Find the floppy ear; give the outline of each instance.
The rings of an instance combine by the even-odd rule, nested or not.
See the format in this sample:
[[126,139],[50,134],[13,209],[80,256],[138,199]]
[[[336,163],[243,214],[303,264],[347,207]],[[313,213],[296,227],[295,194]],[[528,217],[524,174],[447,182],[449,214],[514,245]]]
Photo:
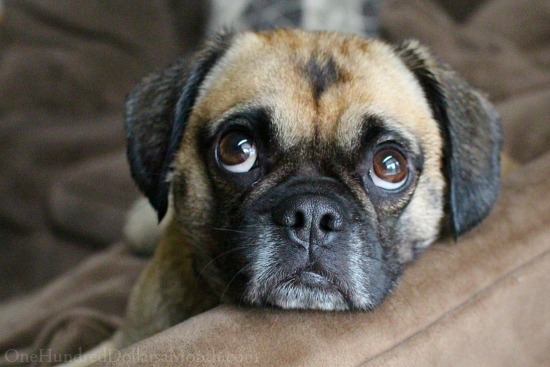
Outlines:
[[207,74],[230,46],[232,34],[228,32],[216,35],[192,61],[185,56],[160,72],[152,74],[144,78],[127,97],[124,123],[127,140],[127,154],[133,179],[158,213],[159,222],[167,211],[170,184],[167,179],[175,156],[179,148],[182,136],[188,119],[198,95],[199,89]]
[[450,215],[450,224],[455,238],[476,226],[489,214],[498,196],[500,176],[500,153],[502,142],[502,131],[500,118],[495,109],[482,94],[471,87],[449,67],[440,63],[415,41],[407,41],[395,50],[407,66],[415,75],[423,89],[440,128],[444,142],[443,162],[447,184],[447,211]]

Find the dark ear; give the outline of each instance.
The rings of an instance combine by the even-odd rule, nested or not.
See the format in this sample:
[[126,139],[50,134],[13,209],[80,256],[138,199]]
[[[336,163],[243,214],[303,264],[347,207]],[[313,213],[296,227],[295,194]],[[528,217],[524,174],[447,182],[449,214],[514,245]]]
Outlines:
[[167,210],[170,184],[167,179],[175,156],[179,148],[182,136],[199,91],[200,86],[208,73],[230,46],[232,34],[228,32],[215,36],[195,58],[183,57],[162,71],[145,77],[127,97],[124,123],[127,140],[127,153],[132,176],[140,190],[144,193],[158,213],[159,221],[163,218]]
[[485,97],[471,87],[450,68],[436,61],[425,48],[421,47],[416,41],[409,41],[396,48],[397,53],[419,81],[441,130],[444,141],[443,163],[448,187],[447,211],[450,215],[450,224],[455,238],[471,229],[483,220],[491,210],[498,196],[500,176],[500,153],[502,142],[501,122],[498,113]]

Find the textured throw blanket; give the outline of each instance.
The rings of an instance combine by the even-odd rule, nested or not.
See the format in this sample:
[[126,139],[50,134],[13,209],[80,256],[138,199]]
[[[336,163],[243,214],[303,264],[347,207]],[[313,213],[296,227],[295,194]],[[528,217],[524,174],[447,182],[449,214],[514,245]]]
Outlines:
[[[0,7],[0,165],[0,329],[0,366],[52,366],[107,339],[121,322],[129,292],[146,261],[120,240],[126,211],[138,195],[131,182],[125,160],[121,117],[123,96],[139,78],[150,70],[164,65],[183,50],[196,46],[211,8],[196,1],[5,1]],[[525,166],[504,181],[504,194],[494,215],[467,239],[465,247],[436,245],[419,264],[410,269],[395,295],[376,313],[336,316],[330,314],[282,313],[221,307],[192,319],[137,346],[122,365],[157,365],[166,357],[171,365],[404,365],[390,348],[393,344],[410,345],[412,356],[430,352],[423,347],[441,338],[435,349],[468,344],[468,333],[481,321],[472,317],[451,341],[443,338],[445,329],[436,329],[422,339],[413,339],[419,328],[434,322],[452,324],[452,317],[436,319],[435,312],[477,287],[489,287],[489,279],[516,262],[547,253],[550,233],[535,232],[549,226],[550,134],[550,5],[549,1],[468,0],[461,6],[450,0],[395,0],[380,3],[378,24],[381,36],[393,43],[416,37],[494,100],[505,124],[505,150]],[[550,341],[548,306],[541,305],[533,295],[515,294],[529,301],[524,312],[539,315],[539,322],[530,326],[534,335],[526,335],[517,324],[504,325],[519,337]],[[533,343],[531,360],[520,353],[515,359],[504,358],[495,364],[488,348],[487,365],[544,365],[550,356]],[[468,270],[469,277],[447,289],[437,275],[459,276],[461,267]],[[511,302],[495,303],[493,312],[519,312]],[[431,303],[423,304],[418,294],[436,289],[441,295],[428,294]],[[526,348],[521,340],[509,340],[508,348]],[[464,356],[452,365],[467,365],[470,356]],[[492,333],[485,329],[477,331],[490,341]],[[492,304],[482,303],[479,313]],[[486,264],[478,259],[493,259]]]

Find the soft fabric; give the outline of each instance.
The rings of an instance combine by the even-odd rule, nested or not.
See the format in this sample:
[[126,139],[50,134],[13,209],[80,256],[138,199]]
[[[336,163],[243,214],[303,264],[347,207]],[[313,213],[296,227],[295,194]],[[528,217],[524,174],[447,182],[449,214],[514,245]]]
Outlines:
[[[457,23],[432,0],[393,0],[388,2],[381,8],[380,19],[381,33],[391,41],[398,41],[409,38],[415,38],[432,48],[441,59],[450,64],[475,86],[488,93],[492,101],[498,102],[520,94],[547,88],[550,83],[550,74],[547,69],[550,58],[550,45],[548,41],[550,12],[550,3],[544,0],[532,1],[527,5],[515,0],[496,0],[486,1],[463,23]],[[514,33],[514,38],[508,35]]]
[[[125,212],[138,195],[129,175],[129,170],[124,158],[125,142],[121,120],[125,95],[143,75],[168,63],[185,48],[193,47],[197,41],[197,26],[205,21],[187,1],[113,1],[59,0],[33,1],[16,0],[1,2],[0,31],[0,291],[0,300],[19,295],[37,288],[75,266],[93,253],[120,239]],[[181,22],[186,24],[185,33],[180,32]]]
[[[439,242],[409,268],[399,286],[381,308],[371,313],[316,313],[218,307],[113,355],[119,365],[224,365],[439,366],[547,366],[550,359],[550,273],[550,129],[548,124],[550,93],[550,18],[548,1],[521,2],[509,0],[469,0],[460,7],[448,0],[389,0],[381,5],[379,25],[384,36],[393,43],[409,38],[418,38],[496,101],[505,125],[505,150],[524,165],[503,180],[503,190],[495,210],[484,224],[455,243]],[[141,75],[164,64],[176,54],[198,41],[207,7],[195,8],[187,1],[19,1],[5,2],[0,22],[0,222],[0,298],[19,297],[0,305],[0,366],[51,366],[99,343],[113,333],[122,320],[127,297],[146,260],[132,253],[127,243],[118,242],[125,212],[137,195],[124,162],[124,141],[120,119],[124,94]],[[33,362],[31,356],[43,356]]]
[[77,354],[92,347],[113,333],[120,324],[126,305],[128,293],[141,271],[144,260],[134,256],[125,244],[116,244],[106,251],[91,257],[76,268],[34,293],[3,305],[0,309],[0,349],[3,353],[0,357],[0,365],[6,364],[12,356],[6,351],[15,350],[19,353],[38,353],[42,350],[50,350],[54,353],[68,353]]

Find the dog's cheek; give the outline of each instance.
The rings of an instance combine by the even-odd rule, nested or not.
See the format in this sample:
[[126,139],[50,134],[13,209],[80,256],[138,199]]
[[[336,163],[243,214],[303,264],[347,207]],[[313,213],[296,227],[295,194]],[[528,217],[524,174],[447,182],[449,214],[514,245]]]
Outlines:
[[397,223],[395,232],[397,245],[397,255],[400,263],[404,264],[413,260],[438,238],[441,230],[442,221],[444,214],[444,184],[442,178],[433,178],[424,176],[420,178],[414,194],[409,203],[401,215]]
[[[193,152],[183,149],[178,158],[171,180],[171,184],[175,213],[175,218],[178,222],[181,231],[188,239],[193,241],[197,244],[205,243],[203,237],[208,231],[204,231],[204,227],[211,225],[210,221],[212,217],[212,206],[213,202],[211,186],[208,180],[203,164]],[[179,164],[183,160],[185,164]]]
[[244,299],[247,303],[254,304],[261,304],[267,295],[271,287],[275,286],[276,282],[281,280],[280,277],[286,267],[291,267],[292,258],[283,239],[274,232],[265,219],[263,219],[259,215],[255,220],[247,223],[247,225],[242,227],[243,232],[239,237],[239,242],[246,246],[242,253],[245,259],[246,273],[248,280],[246,289],[244,291]]

